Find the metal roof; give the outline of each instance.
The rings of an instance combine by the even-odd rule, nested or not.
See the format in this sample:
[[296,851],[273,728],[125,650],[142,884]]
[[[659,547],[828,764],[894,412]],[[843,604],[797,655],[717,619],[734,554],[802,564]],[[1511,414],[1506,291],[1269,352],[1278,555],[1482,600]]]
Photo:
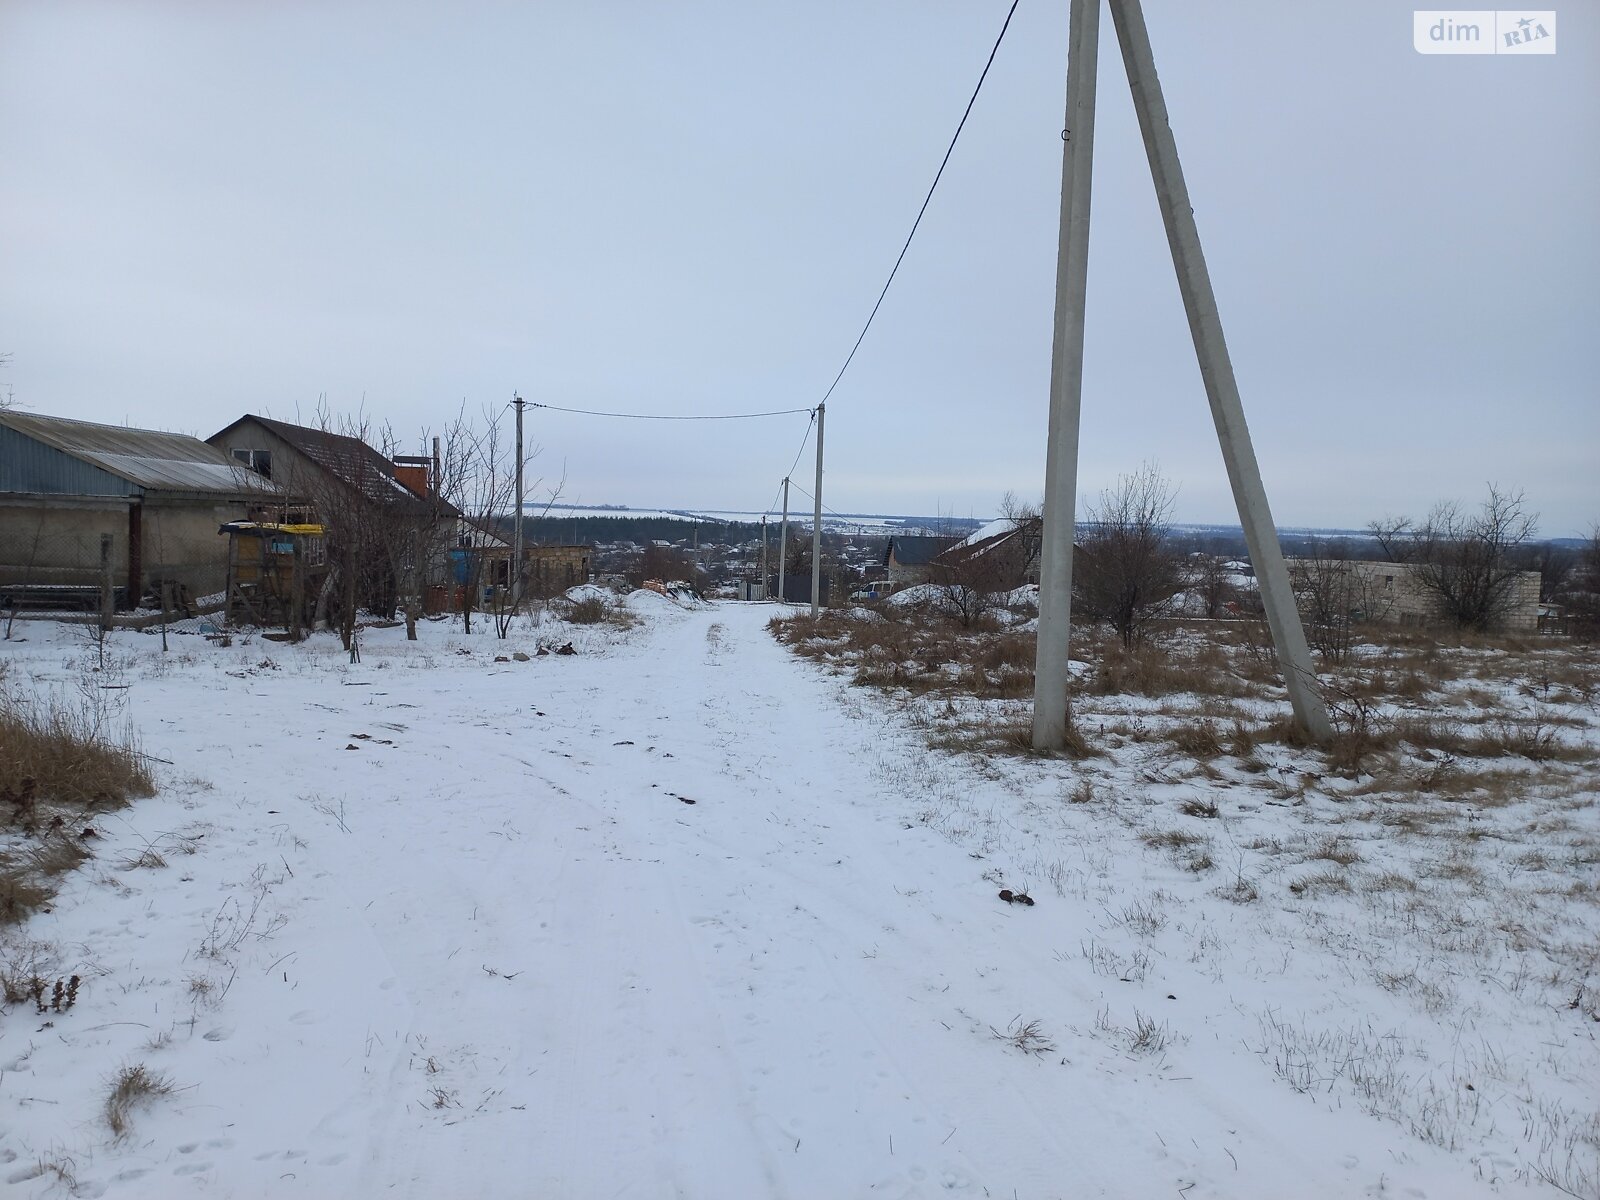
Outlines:
[[268,480],[232,460],[221,451],[196,438],[185,435],[101,424],[36,414],[0,412],[0,422],[14,431],[148,491],[200,492],[224,495],[276,494],[280,490]]
[[926,565],[941,552],[957,544],[960,539],[955,537],[897,535],[891,538],[885,552],[884,561],[887,565],[892,557],[901,566],[917,566]]

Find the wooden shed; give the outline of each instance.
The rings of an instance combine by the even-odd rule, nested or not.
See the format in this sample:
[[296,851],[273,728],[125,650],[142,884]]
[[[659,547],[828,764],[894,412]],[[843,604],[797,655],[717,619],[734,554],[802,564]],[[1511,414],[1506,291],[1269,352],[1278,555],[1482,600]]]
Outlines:
[[227,592],[227,617],[230,622],[268,626],[282,626],[296,637],[313,619],[316,601],[328,572],[324,528],[317,524],[282,524],[239,520],[222,526],[220,532],[229,537]]

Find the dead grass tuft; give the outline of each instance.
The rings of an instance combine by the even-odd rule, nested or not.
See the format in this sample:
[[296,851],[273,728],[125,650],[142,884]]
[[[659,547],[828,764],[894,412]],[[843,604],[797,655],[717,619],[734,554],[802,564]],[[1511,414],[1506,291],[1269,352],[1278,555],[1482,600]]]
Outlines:
[[153,779],[131,733],[115,734],[107,728],[108,721],[88,703],[74,707],[57,698],[37,700],[0,690],[0,802],[7,806],[13,819],[24,819],[41,801],[84,806],[124,804],[133,797],[153,795]]
[[34,912],[44,907],[53,896],[53,891],[31,872],[0,864],[0,925],[20,923]]
[[1207,719],[1193,723],[1178,726],[1168,733],[1168,739],[1178,751],[1204,763],[1221,755],[1224,749],[1222,738],[1215,724]]
[[152,1071],[142,1064],[131,1064],[121,1068],[113,1078],[105,1104],[105,1118],[114,1135],[120,1139],[131,1130],[131,1115],[135,1109],[159,1097],[169,1095],[174,1087],[165,1075]]

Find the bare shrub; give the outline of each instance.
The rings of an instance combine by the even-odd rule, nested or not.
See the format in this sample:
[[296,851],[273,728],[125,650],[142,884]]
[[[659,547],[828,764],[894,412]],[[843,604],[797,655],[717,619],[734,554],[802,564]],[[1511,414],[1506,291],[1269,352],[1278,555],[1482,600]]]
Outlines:
[[612,606],[608,605],[602,597],[592,596],[571,603],[562,614],[566,620],[575,624],[586,625],[599,624],[610,619]]
[[1441,502],[1419,523],[1403,517],[1375,523],[1370,528],[1390,560],[1411,564],[1414,584],[1431,597],[1445,621],[1459,629],[1486,631],[1500,627],[1513,606],[1521,565],[1514,552],[1534,535],[1538,516],[1527,511],[1524,493],[1504,491],[1492,483],[1478,513],[1468,513],[1455,501]]
[[1142,638],[1150,623],[1170,610],[1173,599],[1185,586],[1185,558],[1170,536],[1169,526],[1174,504],[1174,492],[1155,464],[1147,464],[1134,473],[1123,476],[1087,508],[1088,527],[1079,537],[1074,562],[1074,605],[1086,619],[1104,621],[1112,627],[1124,646],[1130,648]]

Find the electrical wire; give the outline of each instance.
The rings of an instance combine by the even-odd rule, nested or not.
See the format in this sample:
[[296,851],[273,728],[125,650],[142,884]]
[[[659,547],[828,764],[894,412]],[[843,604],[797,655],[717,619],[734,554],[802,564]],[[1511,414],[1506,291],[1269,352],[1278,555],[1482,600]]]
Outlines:
[[[849,521],[850,518],[832,509],[825,503],[822,506],[823,510],[842,521]],[[793,490],[798,491],[805,499],[812,500],[815,504],[815,499],[812,494],[791,481],[791,486]]]
[[752,419],[811,413],[814,420],[815,410],[803,408],[762,412],[722,414],[654,414],[613,412],[576,409],[529,401],[528,407],[564,413],[613,418],[655,420],[692,421]]
[[933,180],[897,258],[860,334],[823,398],[823,404],[832,396],[863,342],[902,264],[965,126],[1016,10],[1019,0],[1012,0],[1004,22]]

